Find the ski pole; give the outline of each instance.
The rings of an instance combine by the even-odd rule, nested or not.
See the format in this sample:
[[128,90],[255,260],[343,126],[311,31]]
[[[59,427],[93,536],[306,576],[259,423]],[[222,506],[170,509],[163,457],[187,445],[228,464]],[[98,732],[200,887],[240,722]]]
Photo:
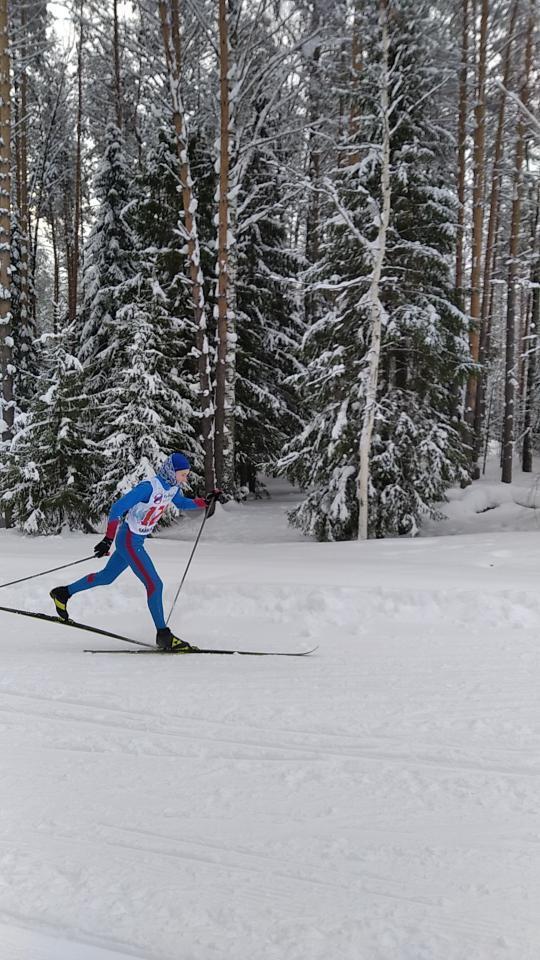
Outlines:
[[27,581],[72,566],[85,562],[91,559],[95,559],[94,555],[75,561],[74,561],[64,565],[22,578],[5,583],[0,585],[0,589],[12,585]]
[[197,547],[208,516],[209,506],[205,509],[205,514],[192,550],[186,567],[172,605],[166,620],[167,626],[174,609],[187,574]]

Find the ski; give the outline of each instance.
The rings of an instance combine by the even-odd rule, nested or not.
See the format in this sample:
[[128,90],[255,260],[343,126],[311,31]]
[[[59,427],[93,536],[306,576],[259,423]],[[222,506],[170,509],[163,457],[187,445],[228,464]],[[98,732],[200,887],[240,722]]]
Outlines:
[[[186,656],[191,654],[183,654],[179,652],[157,649],[154,645],[133,639],[117,633],[69,619],[65,621],[54,615],[0,606],[0,612],[6,612],[37,619],[89,632],[145,648],[137,651],[118,649],[110,650],[84,649],[86,653],[137,654],[149,654],[161,656]],[[306,651],[288,652],[254,651],[236,650],[202,649],[192,652],[209,655],[283,656],[294,657],[307,656],[319,648],[315,647]]]
[[0,612],[6,612],[37,619],[93,633],[113,639],[115,639],[135,645],[148,648],[148,652],[154,652],[154,648],[153,644],[138,641],[120,634],[82,623],[69,619],[65,621],[55,615],[51,615],[14,608],[9,608],[4,606],[0,606]]
[[195,654],[218,655],[271,656],[302,657],[313,653],[319,647],[315,647],[306,651],[288,652],[255,651],[245,650],[238,650],[204,649],[194,650],[190,653],[185,653],[166,650],[162,650],[155,648],[142,650],[102,649],[85,649],[84,652],[94,654],[147,654],[159,656],[190,656]]

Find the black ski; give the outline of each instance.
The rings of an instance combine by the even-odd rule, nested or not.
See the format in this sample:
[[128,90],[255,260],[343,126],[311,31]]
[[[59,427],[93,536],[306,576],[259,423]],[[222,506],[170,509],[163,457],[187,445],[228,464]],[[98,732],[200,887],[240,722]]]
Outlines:
[[120,634],[82,623],[69,619],[65,621],[56,616],[37,612],[33,612],[15,608],[11,608],[0,606],[0,611],[11,613],[41,620],[90,632],[139,646],[148,648],[148,652],[156,652],[153,644],[138,641]]
[[85,652],[95,654],[148,654],[160,656],[190,656],[194,654],[217,655],[235,655],[258,656],[276,656],[299,657],[306,656],[314,652],[319,647],[315,647],[309,650],[296,652],[279,652],[239,650],[203,649],[194,650],[190,653],[162,650],[155,648],[135,651],[131,650],[116,649],[112,650],[86,649]]
[[[89,632],[128,643],[145,649],[135,651],[119,649],[109,650],[87,649],[83,652],[94,653],[133,654],[149,654],[161,656],[171,656],[190,655],[177,652],[157,649],[154,645],[133,639],[117,633],[75,621],[71,619],[65,621],[54,615],[0,606],[0,612],[6,612],[41,620]],[[296,652],[282,652],[204,649],[192,652],[200,654],[262,656],[283,656],[296,657],[307,656],[319,648],[315,647],[309,650]]]

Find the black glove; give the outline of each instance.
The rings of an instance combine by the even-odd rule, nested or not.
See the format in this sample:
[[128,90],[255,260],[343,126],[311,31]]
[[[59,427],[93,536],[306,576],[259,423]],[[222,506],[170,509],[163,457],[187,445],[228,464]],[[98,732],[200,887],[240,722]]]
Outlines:
[[106,536],[94,547],[94,555],[98,558],[108,556],[113,540]]
[[211,493],[207,494],[204,500],[206,504],[207,510],[207,517],[212,517],[215,511],[216,502],[226,502],[226,498],[222,490],[215,488]]
[[219,502],[225,502],[226,499],[221,489],[216,488],[210,493],[206,495],[204,499],[207,507],[219,500]]

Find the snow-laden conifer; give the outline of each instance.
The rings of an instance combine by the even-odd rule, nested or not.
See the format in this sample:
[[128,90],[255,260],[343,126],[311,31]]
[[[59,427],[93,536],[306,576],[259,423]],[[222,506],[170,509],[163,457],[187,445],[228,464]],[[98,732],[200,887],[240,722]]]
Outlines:
[[[456,420],[456,394],[469,369],[465,319],[453,302],[450,270],[455,231],[456,203],[449,175],[452,141],[438,122],[439,50],[428,4],[394,0],[389,10],[389,70],[387,115],[390,137],[389,166],[392,201],[384,255],[378,282],[382,329],[369,468],[369,534],[413,533],[424,514],[435,511],[447,485],[463,473],[463,450]],[[325,309],[306,335],[303,389],[312,415],[303,432],[288,448],[281,464],[291,477],[308,488],[308,496],[293,518],[307,532],[323,539],[344,539],[356,536],[358,524],[359,439],[366,414],[366,390],[373,317],[372,283],[377,257],[383,203],[381,173],[384,121],[381,98],[381,39],[377,4],[370,2],[363,13],[362,36],[370,53],[359,76],[349,76],[350,98],[333,175],[324,179],[321,188],[333,212],[327,223],[317,288],[326,295]]]
[[280,168],[269,137],[268,145],[255,151],[244,179],[239,203],[238,260],[236,276],[237,332],[236,439],[236,468],[239,484],[254,493],[257,488],[257,474],[262,464],[271,470],[285,444],[298,429],[297,400],[289,378],[296,370],[303,327],[293,281],[298,271],[298,257],[290,248],[282,200]]
[[130,281],[136,273],[134,258],[135,239],[125,217],[126,209],[131,196],[130,190],[132,179],[120,132],[113,123],[108,123],[106,133],[106,148],[95,179],[94,190],[98,202],[95,220],[85,247],[84,256],[83,301],[77,326],[80,336],[80,358],[85,366],[89,388],[96,397],[98,404],[103,403],[102,388],[117,373],[116,356],[118,343],[116,322],[117,312],[131,297]]
[[172,449],[183,449],[189,451],[199,469],[202,463],[202,448],[195,432],[193,407],[185,391],[175,389],[175,377],[166,363],[168,336],[171,330],[171,320],[166,296],[152,273],[151,264],[147,271],[132,278],[130,300],[117,311],[117,369],[115,377],[104,389],[105,403],[101,405],[98,423],[99,449],[102,456],[102,468],[95,492],[95,502],[99,512],[106,512],[111,502],[125,493],[141,480],[149,478]]
[[70,330],[56,335],[48,334],[42,337],[42,374],[39,378],[36,391],[27,411],[19,414],[15,424],[13,440],[3,455],[0,476],[0,487],[3,505],[8,511],[11,519],[23,532],[31,534],[59,534],[63,528],[88,530],[96,514],[92,508],[90,495],[97,466],[97,452],[86,436],[86,422],[92,402],[84,392],[81,364],[73,354]]

